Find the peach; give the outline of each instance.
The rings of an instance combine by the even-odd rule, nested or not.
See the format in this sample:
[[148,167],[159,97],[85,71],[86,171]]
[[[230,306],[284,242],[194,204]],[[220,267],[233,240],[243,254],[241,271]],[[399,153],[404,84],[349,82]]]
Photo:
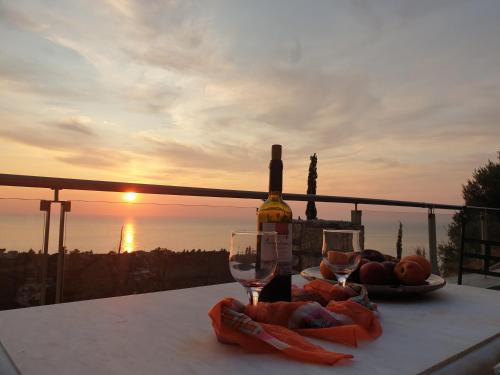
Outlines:
[[417,255],[410,255],[412,256],[407,256],[402,259],[401,261],[413,261],[417,263],[421,266],[423,270],[425,275],[425,279],[427,279],[431,274],[431,264],[425,257]]
[[417,285],[424,284],[426,277],[426,273],[418,263],[410,260],[406,260],[398,263],[394,269],[394,273],[401,283],[407,285]]
[[371,261],[361,266],[360,271],[360,282],[364,284],[386,284],[386,274],[384,266],[380,262]]
[[335,274],[331,271],[325,263],[324,261],[321,261],[320,266],[320,271],[323,277],[326,279],[336,280]]

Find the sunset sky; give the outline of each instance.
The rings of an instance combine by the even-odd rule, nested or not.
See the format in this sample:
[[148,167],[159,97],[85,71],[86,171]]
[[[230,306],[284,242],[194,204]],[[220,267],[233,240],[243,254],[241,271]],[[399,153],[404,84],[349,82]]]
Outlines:
[[500,4],[498,0],[462,1],[138,1],[0,1],[0,173],[19,174],[266,191],[271,144],[282,143],[285,168],[284,191],[305,193],[309,155],[318,153],[318,193],[451,203],[461,203],[461,187],[474,169],[496,158],[500,137]]

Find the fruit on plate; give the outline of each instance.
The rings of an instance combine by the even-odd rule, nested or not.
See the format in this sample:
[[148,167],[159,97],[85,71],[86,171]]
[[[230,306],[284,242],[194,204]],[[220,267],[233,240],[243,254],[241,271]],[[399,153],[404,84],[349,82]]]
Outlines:
[[391,261],[397,263],[398,261],[399,260],[395,257],[391,255],[387,254],[383,254],[383,255],[385,259],[385,261]]
[[365,258],[362,258],[359,265],[355,271],[353,271],[349,277],[348,281],[350,282],[359,283],[360,281],[360,268],[365,264],[371,261]]
[[417,263],[421,266],[423,270],[425,275],[425,279],[427,279],[431,274],[431,264],[425,257],[417,255],[411,255],[405,257],[401,259],[401,262],[408,261],[413,261]]
[[399,281],[394,272],[395,266],[396,268],[397,263],[393,261],[385,261],[381,263],[384,268],[385,272],[385,283],[388,284],[394,285],[399,284]]
[[[389,285],[418,285],[425,284],[425,280],[431,275],[431,264],[426,258],[418,255],[412,255],[404,257],[398,263],[395,258],[375,250],[369,249],[362,252],[362,258],[358,267],[349,277],[350,282],[366,284]],[[328,258],[330,262],[339,263],[348,263],[348,255],[342,252],[328,251]],[[328,268],[323,260],[320,264],[320,272],[325,279],[336,280],[335,274]]]
[[360,269],[360,282],[363,284],[386,284],[386,272],[384,266],[378,262],[372,261],[364,264]]
[[421,266],[417,262],[409,260],[405,260],[407,261],[402,261],[397,264],[394,270],[395,274],[401,283],[405,285],[417,285],[424,284],[426,278],[426,273]]
[[323,260],[322,260],[320,264],[320,271],[323,277],[326,279],[336,280],[335,274],[330,270]]
[[362,251],[362,258],[365,258],[371,261],[378,262],[382,262],[386,260],[383,254],[380,252],[376,250],[371,249],[367,249]]

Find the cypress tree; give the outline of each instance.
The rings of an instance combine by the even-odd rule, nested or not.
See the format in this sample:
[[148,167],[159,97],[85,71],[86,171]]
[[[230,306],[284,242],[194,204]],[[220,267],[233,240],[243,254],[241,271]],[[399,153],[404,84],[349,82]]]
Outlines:
[[[316,194],[316,187],[317,185],[316,180],[318,176],[317,173],[317,157],[315,152],[310,158],[310,163],[308,177],[308,181],[307,194]],[[307,220],[317,220],[317,210],[315,205],[315,201],[311,200],[307,202],[306,214]]]
[[402,255],[402,241],[403,231],[403,227],[401,222],[399,222],[398,236],[397,239],[396,247],[397,259],[401,259]]

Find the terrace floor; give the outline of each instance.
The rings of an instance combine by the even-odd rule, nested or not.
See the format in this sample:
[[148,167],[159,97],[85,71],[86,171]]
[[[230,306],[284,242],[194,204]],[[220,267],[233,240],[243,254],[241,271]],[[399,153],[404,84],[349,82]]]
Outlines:
[[[462,278],[462,284],[468,286],[482,288],[493,289],[498,290],[500,287],[500,278],[498,277],[479,274],[465,273]],[[452,284],[457,284],[457,275],[446,278],[447,283]]]

